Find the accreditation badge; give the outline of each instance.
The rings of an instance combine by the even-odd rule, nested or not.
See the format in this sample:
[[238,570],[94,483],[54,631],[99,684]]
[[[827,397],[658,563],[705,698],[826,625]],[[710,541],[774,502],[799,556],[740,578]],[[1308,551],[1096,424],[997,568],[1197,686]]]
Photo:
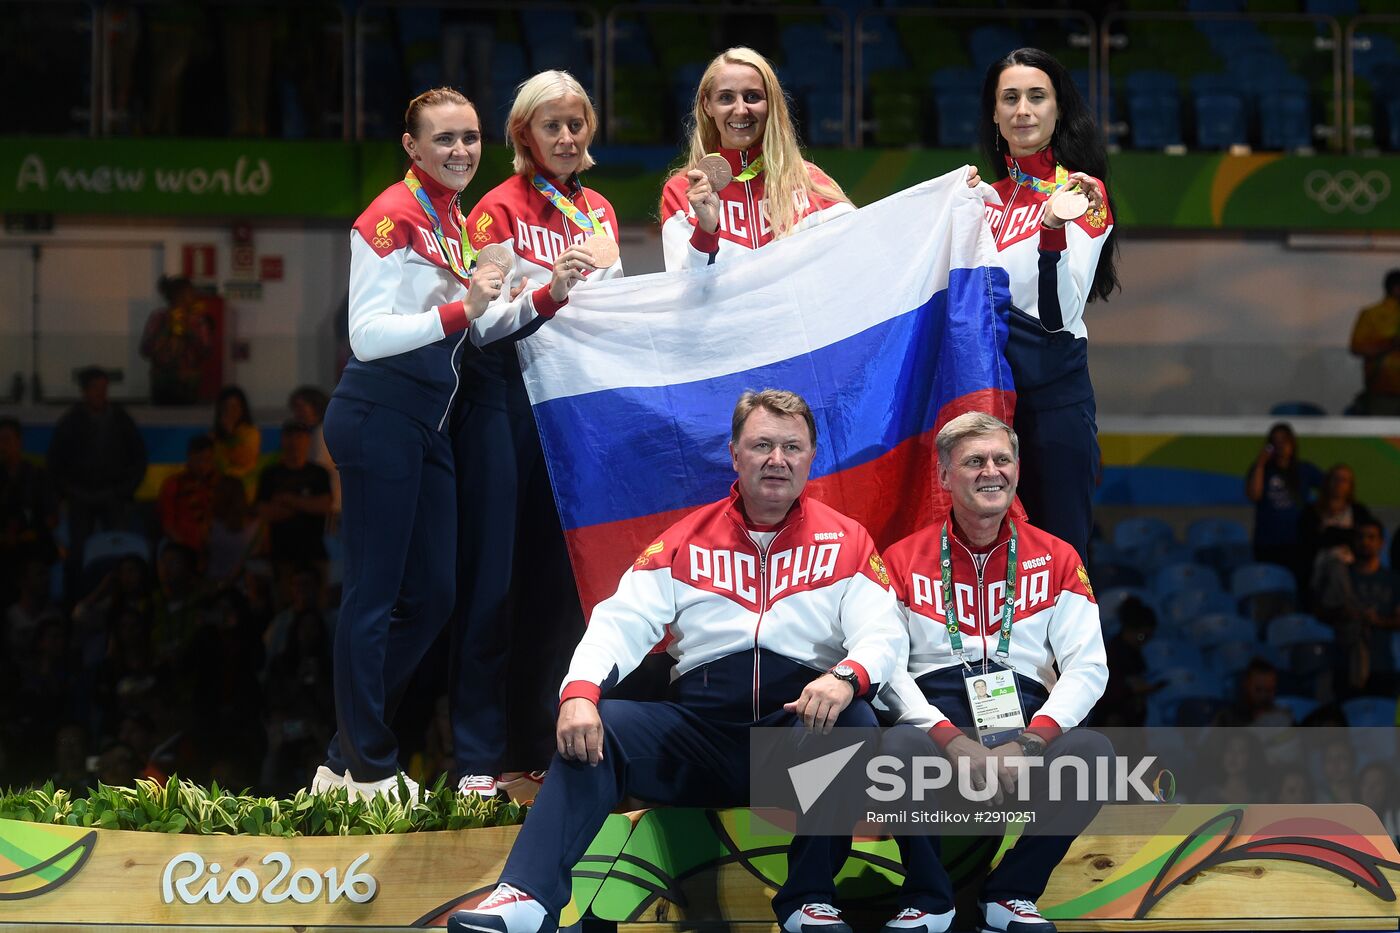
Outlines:
[[1014,672],[1004,668],[991,668],[985,671],[965,673],[965,686],[979,740],[988,749],[1011,740],[1025,730],[1026,722]]

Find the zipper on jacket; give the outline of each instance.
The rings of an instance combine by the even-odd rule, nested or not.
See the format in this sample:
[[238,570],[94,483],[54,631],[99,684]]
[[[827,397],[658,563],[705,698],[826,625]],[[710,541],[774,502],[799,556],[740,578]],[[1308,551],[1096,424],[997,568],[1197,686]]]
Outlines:
[[[973,552],[962,541],[957,541],[969,557],[976,573],[977,583],[974,595],[975,616],[978,621],[978,626],[983,649],[982,672],[987,673],[990,658],[987,649],[988,628],[990,620],[982,604],[985,593],[984,580],[984,570],[990,563],[992,557],[1006,542],[998,543],[988,552],[986,561],[979,565]],[[949,598],[956,599],[955,591]]]
[[731,516],[731,520],[740,528],[742,537],[758,555],[759,559],[759,612],[755,625],[753,645],[753,664],[752,703],[753,721],[759,720],[760,698],[760,669],[759,634],[766,609],[768,584],[767,577],[767,556],[780,536],[787,530],[787,526],[778,529],[766,548],[759,546],[748,533],[748,529]]
[[[471,322],[467,326],[458,342],[449,353],[449,364],[453,371],[454,383],[442,416],[439,420],[437,430],[442,433],[449,418],[455,397],[460,388],[462,359],[459,355],[460,350],[464,356],[463,344],[470,338]],[[452,209],[454,204],[460,205],[460,191],[449,200],[448,213],[454,224],[459,211]],[[466,232],[459,226],[458,231],[460,244]],[[469,290],[470,283],[464,283]],[[448,271],[452,271],[450,261]]]

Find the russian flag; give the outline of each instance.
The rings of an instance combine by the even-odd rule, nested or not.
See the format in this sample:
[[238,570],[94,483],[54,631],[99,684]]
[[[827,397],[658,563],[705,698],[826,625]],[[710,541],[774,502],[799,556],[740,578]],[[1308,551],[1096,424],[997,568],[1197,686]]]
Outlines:
[[935,474],[937,431],[948,419],[970,410],[985,410],[1011,423],[1015,391],[1004,355],[1009,290],[983,217],[983,203],[960,169],[755,251],[705,268],[581,284],[551,323],[517,345],[585,611],[614,592],[620,576],[657,534],[695,507],[725,496],[734,476],[727,447],[733,406],[744,389],[782,388],[800,393],[812,407],[819,432],[809,488],[811,494],[861,522],[884,547],[937,518],[948,506]]

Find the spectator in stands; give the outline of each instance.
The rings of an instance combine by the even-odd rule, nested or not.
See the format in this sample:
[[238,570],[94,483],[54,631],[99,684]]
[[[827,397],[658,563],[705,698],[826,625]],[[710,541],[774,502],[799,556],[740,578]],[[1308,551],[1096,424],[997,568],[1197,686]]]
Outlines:
[[1143,647],[1153,638],[1159,621],[1153,609],[1137,597],[1127,597],[1119,607],[1118,616],[1121,625],[1119,634],[1106,644],[1109,679],[1103,696],[1096,706],[1102,726],[1144,726],[1146,721],[1148,696],[1166,685],[1165,681],[1152,678],[1143,654]]
[[292,573],[289,582],[288,605],[275,615],[263,631],[263,642],[269,659],[279,656],[286,651],[288,643],[292,639],[298,618],[304,614],[313,613],[320,617],[328,635],[333,633],[333,626],[323,608],[321,578],[315,568],[303,565]]
[[66,789],[72,794],[82,794],[94,785],[95,778],[87,768],[87,735],[82,725],[71,722],[60,727],[54,735],[51,769],[48,779],[58,788]]
[[1267,440],[1247,474],[1245,490],[1249,499],[1256,504],[1253,541],[1255,561],[1280,564],[1297,573],[1301,562],[1298,549],[1299,519],[1313,492],[1322,482],[1322,473],[1314,464],[1297,458],[1297,439],[1290,425],[1280,422],[1269,428]]
[[112,629],[125,612],[131,611],[147,619],[151,611],[151,589],[148,564],[138,556],[123,557],[116,566],[106,573],[96,588],[77,602],[72,611],[74,649],[79,653],[85,670],[96,669],[108,655]]
[[1268,799],[1265,787],[1267,765],[1260,742],[1250,729],[1222,729],[1214,731],[1215,741],[1208,745],[1204,759],[1205,767],[1213,767],[1215,772],[1206,777],[1207,782],[1198,793],[1188,795],[1192,803],[1214,803],[1243,804],[1264,802]]
[[1358,784],[1358,802],[1370,808],[1380,819],[1388,835],[1394,838],[1400,835],[1400,806],[1395,789],[1395,778],[1389,766],[1385,762],[1374,761],[1362,768]]
[[1344,730],[1329,730],[1329,739],[1313,752],[1320,754],[1321,784],[1319,788],[1319,802],[1332,803],[1353,803],[1358,801],[1359,782],[1355,764],[1354,751],[1349,737]]
[[1287,711],[1277,705],[1278,671],[1272,664],[1261,658],[1253,658],[1241,676],[1239,694],[1235,705],[1222,711],[1216,718],[1217,725],[1234,726],[1292,725],[1292,717]]
[[1294,766],[1281,771],[1278,777],[1274,799],[1274,803],[1295,805],[1315,803],[1311,779],[1306,768]]
[[242,577],[249,559],[256,550],[263,525],[248,502],[241,482],[233,477],[221,476],[215,486],[211,502],[211,521],[209,530],[208,555],[205,574],[209,581],[217,587],[236,585]]
[[54,603],[50,595],[50,581],[49,568],[41,562],[31,560],[21,566],[19,574],[19,589],[15,600],[6,607],[3,632],[6,649],[12,657],[18,657],[29,651],[41,624],[48,619],[62,616],[60,609]]
[[329,530],[334,533],[338,528],[338,519],[341,508],[341,494],[339,474],[324,437],[324,416],[330,398],[315,386],[302,386],[293,391],[287,403],[294,420],[306,425],[310,430],[310,461],[325,468],[330,478],[332,501],[328,522]]
[[1364,389],[1355,406],[1357,414],[1394,416],[1400,414],[1400,269],[1392,269],[1385,276],[1383,284],[1385,294],[1381,301],[1361,310],[1353,328],[1350,344],[1351,353],[1363,359]]
[[214,491],[222,477],[216,467],[213,441],[208,436],[198,435],[188,441],[185,467],[163,480],[158,497],[158,512],[162,533],[169,540],[181,544],[200,555],[206,550],[210,532]]
[[308,427],[300,422],[287,421],[282,428],[280,461],[265,468],[259,481],[257,497],[260,515],[268,528],[268,552],[280,590],[286,587],[295,568],[310,564],[323,573],[326,556],[324,536],[332,501],[330,477],[326,469],[309,461],[311,437]]
[[47,470],[23,458],[21,425],[15,418],[0,418],[0,605],[7,605],[17,597],[20,569],[31,560],[51,565],[58,555],[52,533],[59,520],[59,503]]
[[135,608],[127,608],[114,620],[108,654],[96,677],[97,700],[95,710],[100,735],[104,729],[116,729],[123,711],[155,692],[162,672],[154,653],[149,618]]
[[221,472],[248,482],[258,463],[261,441],[259,432],[252,420],[250,407],[245,393],[238,386],[226,386],[220,391],[215,407],[215,416],[211,436],[215,444],[216,460]]
[[198,292],[186,277],[162,277],[156,285],[167,305],[152,313],[145,326],[140,345],[141,355],[150,361],[150,389],[152,403],[156,405],[184,405],[196,403],[207,359],[214,350],[214,325]]
[[1374,519],[1362,519],[1353,531],[1351,544],[1337,555],[1321,561],[1315,601],[1319,615],[1336,627],[1340,672],[1352,691],[1393,695],[1397,685],[1391,639],[1400,625],[1400,575],[1380,563],[1385,534],[1382,525]]
[[206,583],[197,573],[197,554],[185,546],[168,541],[162,548],[157,561],[157,585],[152,594],[152,642],[157,658],[163,663],[175,661],[181,657],[199,622],[199,612],[209,591]]
[[90,700],[89,686],[69,648],[67,620],[55,615],[45,618],[39,625],[29,651],[20,656],[15,673],[17,677],[17,695],[23,698],[22,707],[8,712],[24,721],[27,727],[26,748],[41,749],[49,746],[55,733],[65,722],[86,722]]
[[47,467],[67,504],[69,559],[65,568],[65,587],[71,596],[76,596],[82,567],[83,548],[89,536],[98,529],[124,530],[130,520],[134,494],[145,476],[147,461],[145,444],[133,420],[122,406],[108,400],[109,376],[99,367],[87,367],[78,374],[83,400],[69,408],[56,424],[47,455]]
[[1325,574],[1325,562],[1331,560],[1347,563],[1351,560],[1350,549],[1354,529],[1364,522],[1375,520],[1366,506],[1355,501],[1355,477],[1352,468],[1345,464],[1337,464],[1328,469],[1318,499],[1300,513],[1298,528],[1298,572],[1300,576],[1300,593],[1304,606],[1312,606],[1314,588]]

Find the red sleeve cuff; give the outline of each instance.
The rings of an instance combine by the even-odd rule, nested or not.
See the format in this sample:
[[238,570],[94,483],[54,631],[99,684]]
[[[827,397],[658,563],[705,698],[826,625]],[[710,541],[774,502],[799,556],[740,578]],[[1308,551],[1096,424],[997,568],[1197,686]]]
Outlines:
[[451,335],[466,329],[470,322],[467,317],[464,301],[456,301],[438,306],[437,310],[441,320],[445,335]]
[[1042,226],[1040,233],[1039,249],[1046,251],[1062,252],[1067,248],[1066,229],[1068,224],[1057,229]]
[[567,296],[563,301],[555,302],[549,292],[549,286],[545,285],[535,290],[532,294],[532,300],[534,309],[541,317],[552,318],[559,308],[568,303]]
[[1054,720],[1047,716],[1038,715],[1033,717],[1025,731],[1037,735],[1048,743],[1053,741],[1061,735],[1063,730]]
[[946,719],[933,726],[928,733],[941,750],[946,748],[949,743],[963,734],[963,732]]
[[857,676],[859,683],[859,688],[856,693],[856,697],[861,697],[867,695],[870,689],[871,682],[868,672],[860,663],[848,658],[839,663],[851,667]]
[[690,242],[691,246],[700,252],[708,254],[715,254],[719,247],[719,238],[718,231],[712,233],[706,232],[698,223],[693,230]]
[[583,698],[588,700],[596,706],[600,701],[601,689],[599,685],[586,681],[572,681],[566,685],[560,696],[561,706],[565,701],[576,698]]

